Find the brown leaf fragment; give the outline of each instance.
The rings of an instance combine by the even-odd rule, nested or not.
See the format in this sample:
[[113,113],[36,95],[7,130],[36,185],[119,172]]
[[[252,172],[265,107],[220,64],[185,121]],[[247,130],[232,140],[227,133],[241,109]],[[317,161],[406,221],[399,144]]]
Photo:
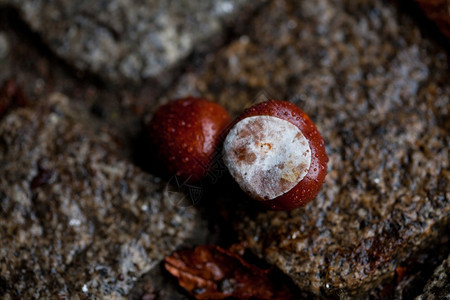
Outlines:
[[192,250],[180,250],[165,258],[164,265],[167,271],[178,279],[179,284],[193,296],[197,299],[223,299],[231,297],[237,299],[295,299],[292,293],[286,285],[277,286],[270,278],[271,270],[265,270],[248,263],[239,255],[214,245],[205,245],[196,247]]
[[246,241],[241,241],[243,242],[233,244],[228,248],[228,252],[229,251],[233,253],[237,254],[237,255],[242,257],[245,253],[245,252],[248,247],[248,245]]
[[436,24],[445,36],[450,40],[450,1],[446,0],[416,0],[420,7],[424,12],[427,17],[436,23]]
[[400,266],[398,267],[397,267],[395,271],[396,273],[396,279],[397,283],[400,283],[407,273],[407,268],[405,267]]
[[10,109],[16,107],[22,107],[26,105],[27,101],[25,96],[21,89],[17,84],[15,80],[9,79],[5,81],[0,89],[0,118]]

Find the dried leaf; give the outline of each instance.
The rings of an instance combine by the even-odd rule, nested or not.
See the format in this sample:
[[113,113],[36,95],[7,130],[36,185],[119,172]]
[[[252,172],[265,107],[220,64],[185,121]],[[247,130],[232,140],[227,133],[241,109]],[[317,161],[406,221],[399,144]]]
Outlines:
[[164,265],[167,271],[177,278],[180,285],[197,299],[223,299],[231,297],[238,299],[294,299],[292,292],[285,285],[277,286],[270,278],[271,270],[265,270],[248,263],[239,255],[216,246],[209,245],[195,247],[193,250],[183,250],[175,252],[172,256],[166,257]]
[[15,81],[11,79],[7,79],[4,83],[0,89],[0,117],[7,112],[10,108],[17,107],[21,107],[25,106],[27,101],[22,91]]
[[396,279],[397,283],[400,283],[407,273],[407,268],[405,267],[400,266],[396,268]]

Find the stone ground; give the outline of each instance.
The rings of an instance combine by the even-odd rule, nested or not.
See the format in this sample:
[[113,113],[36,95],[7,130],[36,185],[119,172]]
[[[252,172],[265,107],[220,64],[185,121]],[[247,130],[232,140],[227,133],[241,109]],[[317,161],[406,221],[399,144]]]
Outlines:
[[[249,5],[250,1],[239,1],[239,6],[226,6],[227,1],[216,1],[231,10],[219,12],[218,21],[211,17],[209,2],[198,8],[190,6],[184,11],[197,10],[199,15],[185,30],[179,18],[172,24],[162,17],[154,27],[147,22],[139,32],[155,33],[152,38],[162,42],[157,52],[162,58],[146,57],[146,51],[152,51],[153,42],[142,48],[130,45],[141,38],[131,36],[133,17],[143,21],[146,15],[132,17],[141,7],[130,8],[130,14],[121,15],[130,3],[126,1],[113,1],[120,9],[112,14],[126,20],[122,28],[104,13],[93,21],[92,12],[103,7],[72,7],[64,1],[54,1],[69,17],[54,16],[55,7],[41,8],[41,1],[18,1],[0,0],[0,82],[13,77],[23,89],[30,102],[45,101],[54,91],[68,95],[71,106],[89,116],[78,121],[91,132],[104,132],[116,142],[114,151],[122,159],[152,171],[143,159],[140,136],[142,126],[160,104],[172,98],[193,95],[205,96],[222,104],[234,115],[252,103],[273,97],[291,100],[303,108],[315,121],[327,141],[330,157],[329,176],[315,208],[310,204],[306,211],[311,215],[257,212],[236,225],[241,239],[248,240],[254,253],[279,267],[296,281],[307,296],[347,297],[354,292],[366,292],[369,298],[411,298],[420,294],[433,271],[448,255],[449,183],[448,149],[450,80],[448,70],[449,43],[410,1],[398,1],[393,4],[387,1],[270,1]],[[355,285],[353,277],[329,269],[334,262],[346,265],[350,256],[340,250],[340,256],[331,257],[326,254],[311,259],[328,259],[325,269],[311,270],[314,264],[303,263],[303,269],[290,266],[293,261],[286,249],[301,258],[312,253],[292,249],[294,243],[282,240],[294,240],[296,248],[315,243],[276,223],[258,242],[255,238],[266,225],[268,219],[300,226],[299,222],[309,222],[305,230],[311,230],[320,238],[331,237],[332,244],[362,250],[361,245],[336,240],[341,220],[350,227],[357,223],[363,230],[366,242],[380,234],[384,238],[391,233],[411,237],[401,244],[401,252],[381,250],[383,261],[376,258],[368,270],[363,263],[357,277],[362,283]],[[229,228],[230,213],[221,208],[219,212],[205,214],[207,218],[220,220],[210,224],[211,240],[227,245],[239,239]],[[207,211],[220,207],[208,201],[228,204],[228,200],[243,197],[238,191],[222,192],[229,182],[226,176],[221,182],[207,189],[199,210]],[[106,27],[107,37],[121,49],[108,54],[108,42],[104,48],[109,56],[121,51],[121,60],[107,56],[94,63],[96,47],[88,39],[102,39]],[[160,274],[155,270],[140,279],[131,294],[134,299],[153,292],[152,286],[161,284]],[[87,44],[79,49],[70,45],[81,45],[69,28],[81,18],[79,29],[82,36],[94,25],[95,36],[81,39]],[[365,164],[362,155],[376,155],[382,153],[380,159]],[[181,10],[164,9],[165,1],[160,1],[161,17],[168,11],[177,15]],[[156,65],[154,74],[142,67],[141,61]],[[422,173],[420,164],[434,155],[426,170]],[[0,294],[9,293],[7,284],[0,282]],[[415,216],[413,205],[417,202],[424,210]],[[388,203],[375,209],[373,204],[386,198]],[[408,210],[394,204],[404,198]],[[406,168],[419,177],[415,180],[408,178]],[[37,13],[55,18],[45,23]],[[386,262],[386,270],[369,269]],[[387,165],[391,170],[385,175],[379,165]],[[332,211],[333,219],[323,216],[322,211]],[[336,200],[343,200],[345,206],[333,205]],[[283,246],[274,249],[271,239]],[[179,48],[175,46],[184,39],[188,41]],[[347,210],[353,205],[359,208],[353,212]],[[432,188],[425,188],[421,181],[429,183]],[[180,297],[162,293],[160,297]],[[133,66],[139,69],[139,75],[133,73]],[[119,64],[124,61],[128,62],[126,69]],[[389,142],[402,138],[398,145]],[[383,154],[384,146],[393,148]],[[359,163],[350,162],[355,155]],[[372,219],[362,222],[367,214]],[[432,291],[428,284],[424,292]],[[173,55],[174,47],[180,51]],[[137,50],[135,55],[127,49]],[[209,22],[198,23],[203,18]]]

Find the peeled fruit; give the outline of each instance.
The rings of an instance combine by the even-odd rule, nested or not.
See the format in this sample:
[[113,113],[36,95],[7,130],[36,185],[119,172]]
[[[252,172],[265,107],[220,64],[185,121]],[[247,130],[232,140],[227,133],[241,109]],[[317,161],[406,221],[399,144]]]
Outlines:
[[236,182],[250,197],[258,201],[266,208],[276,210],[290,210],[304,205],[316,197],[323,183],[326,173],[328,158],[326,154],[324,142],[319,132],[309,117],[297,106],[291,102],[276,100],[269,101],[257,104],[248,109],[234,121],[231,128],[226,136],[223,147],[223,156],[225,164]]

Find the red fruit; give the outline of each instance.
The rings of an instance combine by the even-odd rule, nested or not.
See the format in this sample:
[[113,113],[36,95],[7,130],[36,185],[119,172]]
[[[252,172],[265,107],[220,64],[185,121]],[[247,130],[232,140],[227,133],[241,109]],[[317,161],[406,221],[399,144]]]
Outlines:
[[316,197],[325,178],[328,159],[322,137],[311,120],[298,106],[286,101],[270,100],[258,104],[246,110],[234,123],[227,135],[224,144],[224,161],[233,177],[244,191],[267,208],[275,210],[288,210],[302,206]]
[[158,162],[162,164],[170,175],[175,175],[179,176],[181,180],[187,180],[191,182],[197,181],[204,177],[208,172],[215,158],[215,154],[219,143],[219,137],[222,132],[229,123],[230,119],[229,115],[223,107],[216,103],[200,98],[194,98],[190,97],[173,101],[159,108],[148,125],[148,134],[152,151],[155,155]]

